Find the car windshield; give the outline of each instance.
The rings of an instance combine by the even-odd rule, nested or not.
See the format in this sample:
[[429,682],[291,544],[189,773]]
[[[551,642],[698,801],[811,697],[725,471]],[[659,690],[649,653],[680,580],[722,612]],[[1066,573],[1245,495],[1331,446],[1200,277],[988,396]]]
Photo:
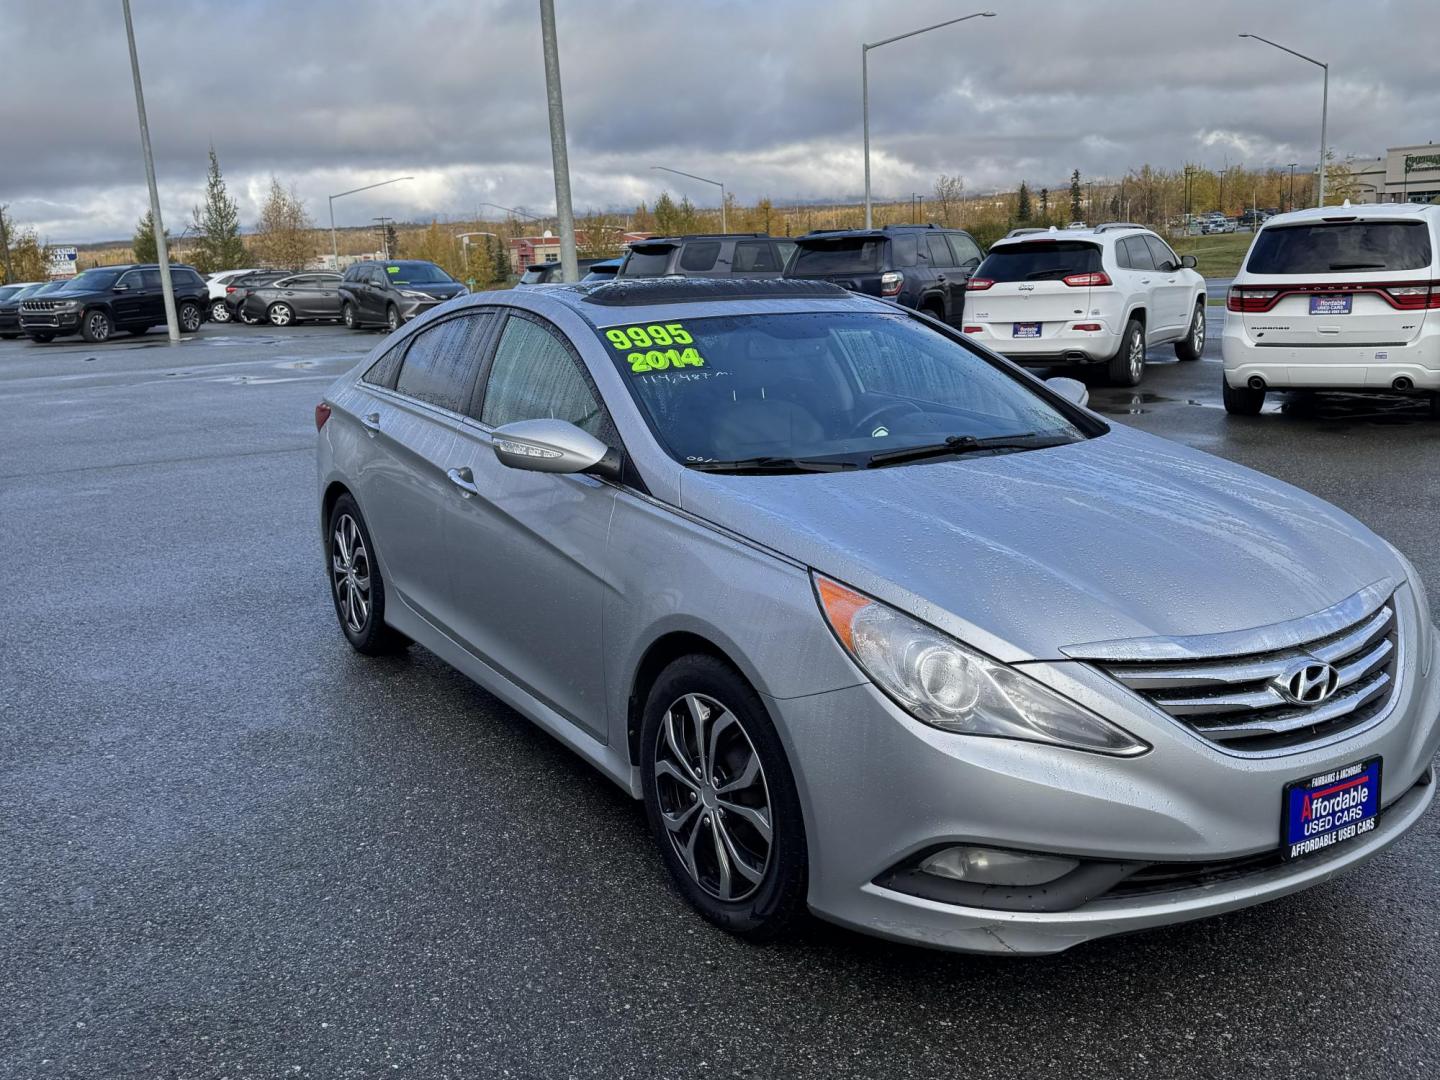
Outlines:
[[0,301],[4,301],[13,298],[22,288],[22,286],[14,285],[0,287]]
[[1062,278],[1072,274],[1098,271],[1102,268],[1100,250],[1095,244],[1081,241],[1056,241],[1047,240],[1026,242],[993,248],[975,272],[975,277],[998,282],[1028,281]]
[[676,460],[701,468],[776,458],[788,459],[800,472],[821,462],[834,467],[863,467],[889,452],[936,446],[941,457],[948,439],[961,452],[988,440],[1013,440],[1005,451],[1079,440],[1087,435],[1058,408],[997,365],[962,344],[902,314],[841,312],[743,315],[612,326],[597,332],[663,445]]
[[81,273],[74,278],[60,285],[60,289],[66,291],[96,291],[111,289],[124,271],[123,269],[105,268],[95,268]]
[[1260,231],[1247,263],[1247,272],[1259,274],[1317,274],[1353,271],[1403,271],[1423,269],[1430,265],[1432,256],[1428,226],[1422,222],[1378,221],[1352,221],[1348,222],[1273,226]]
[[884,242],[883,238],[859,238],[852,237],[831,240],[809,241],[800,244],[789,267],[789,275],[799,277],[866,272],[872,272],[880,268]]
[[386,275],[391,283],[400,286],[451,283],[455,280],[434,263],[403,261],[385,264]]

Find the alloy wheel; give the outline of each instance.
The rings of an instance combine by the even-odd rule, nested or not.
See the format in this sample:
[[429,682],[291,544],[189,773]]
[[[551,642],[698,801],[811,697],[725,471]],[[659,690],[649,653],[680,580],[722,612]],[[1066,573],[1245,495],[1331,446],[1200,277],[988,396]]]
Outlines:
[[771,802],[760,758],[741,722],[720,702],[704,694],[684,694],[665,711],[655,749],[655,782],[660,814],[673,848],[688,875],[707,893],[724,902],[736,902],[751,896],[763,881],[770,861],[774,830]]
[[1206,330],[1205,311],[1197,306],[1194,325],[1192,329],[1192,347],[1197,357],[1202,354],[1205,342]]
[[199,308],[192,304],[187,304],[181,306],[178,317],[182,329],[191,333],[198,331],[201,324],[201,314]]
[[230,321],[230,316],[229,311],[223,300],[213,301],[210,307],[210,316],[212,321],[219,323],[225,323]]
[[86,324],[90,339],[94,341],[104,341],[110,336],[111,326],[109,318],[102,311],[94,311],[87,317]]
[[287,325],[292,321],[293,313],[291,309],[286,304],[278,303],[271,308],[269,315],[270,322],[274,325],[279,326],[283,326]]
[[345,626],[352,634],[360,634],[368,622],[370,610],[371,564],[357,522],[348,514],[342,514],[336,521],[332,538],[332,583]]
[[1129,363],[1132,377],[1137,381],[1143,376],[1145,357],[1145,346],[1143,332],[1137,332],[1132,336],[1129,354]]
[[392,332],[399,328],[400,324],[399,312],[392,306],[387,313],[387,323],[388,329]]

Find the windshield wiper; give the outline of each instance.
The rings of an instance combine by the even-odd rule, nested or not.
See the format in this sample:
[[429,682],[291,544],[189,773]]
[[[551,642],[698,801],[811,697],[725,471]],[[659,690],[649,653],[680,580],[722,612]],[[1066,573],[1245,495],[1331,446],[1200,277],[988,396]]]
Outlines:
[[1067,444],[1075,440],[1063,435],[1049,435],[1039,432],[1020,433],[1020,434],[980,438],[970,435],[953,435],[939,443],[880,452],[871,456],[865,464],[866,469],[983,451],[1024,450]]
[[1375,269],[1385,269],[1387,264],[1379,263],[1331,263],[1328,268],[1333,271],[1342,270]]
[[1076,271],[1072,271],[1059,268],[1049,268],[1030,272],[1026,276],[1026,280],[1035,280],[1045,278],[1053,278],[1065,276]]
[[858,467],[851,461],[801,459],[779,456],[760,456],[751,458],[725,461],[708,461],[686,462],[686,467],[698,471],[741,474],[746,473],[770,473],[834,472]]

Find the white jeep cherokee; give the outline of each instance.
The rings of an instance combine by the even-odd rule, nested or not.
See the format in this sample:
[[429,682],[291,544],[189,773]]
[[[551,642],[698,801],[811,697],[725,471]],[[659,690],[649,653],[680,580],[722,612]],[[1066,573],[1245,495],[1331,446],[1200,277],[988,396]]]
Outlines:
[[1348,205],[1303,210],[1273,217],[1256,233],[1241,271],[1229,291],[1222,343],[1224,404],[1228,412],[1249,415],[1260,413],[1268,389],[1310,388],[1440,393],[1440,206],[1413,204]]
[[1173,342],[1180,360],[1198,360],[1204,351],[1206,285],[1191,256],[1180,258],[1158,235],[1139,225],[1111,222],[1088,229],[1017,230],[995,244],[968,283],[963,330],[971,337],[1023,365],[1106,365],[1108,379],[1113,385],[1134,386],[1141,381],[1147,347]]

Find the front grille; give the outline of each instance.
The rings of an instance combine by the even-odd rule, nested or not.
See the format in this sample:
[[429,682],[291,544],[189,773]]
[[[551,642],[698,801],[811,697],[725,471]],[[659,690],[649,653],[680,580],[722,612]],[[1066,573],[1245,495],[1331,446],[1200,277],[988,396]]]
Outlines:
[[55,309],[58,305],[59,301],[43,300],[24,300],[21,304],[22,309],[28,311],[50,311]]
[[[1312,641],[1279,650],[1205,659],[1098,663],[1101,669],[1204,738],[1239,753],[1261,753],[1300,747],[1361,727],[1387,708],[1397,684],[1399,643],[1394,601],[1390,598],[1377,609],[1341,629]],[[1331,694],[1316,704],[1297,704],[1282,694],[1279,684],[1308,661],[1332,665],[1338,674]]]

